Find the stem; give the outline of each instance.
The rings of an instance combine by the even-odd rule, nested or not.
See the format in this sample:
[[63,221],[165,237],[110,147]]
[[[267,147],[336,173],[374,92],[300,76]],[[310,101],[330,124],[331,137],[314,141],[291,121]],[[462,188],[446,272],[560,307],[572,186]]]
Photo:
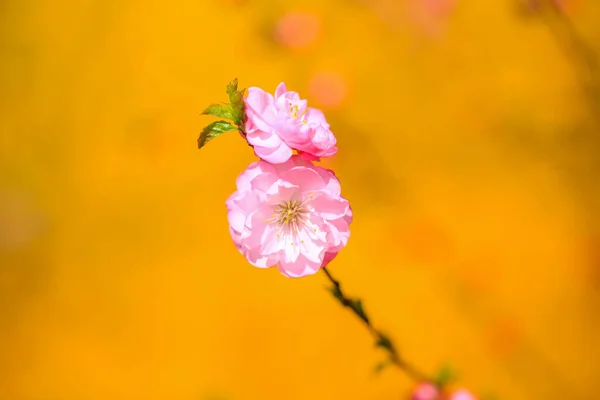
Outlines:
[[588,97],[593,119],[600,123],[598,115],[600,88],[600,83],[598,80],[598,60],[593,48],[588,45],[578,32],[570,19],[555,1],[547,1],[548,13],[541,12],[542,18],[567,56],[571,57],[575,66],[578,70],[580,82],[585,95]]
[[363,309],[362,304],[360,300],[352,299],[345,295],[338,280],[333,277],[326,267],[321,268],[327,277],[333,285],[332,292],[344,307],[351,309],[358,318],[364,323],[376,340],[376,345],[385,349],[388,353],[388,363],[395,365],[413,379],[419,381],[425,381],[436,384],[433,378],[415,368],[409,363],[401,357],[392,341],[384,334],[373,326],[369,318]]

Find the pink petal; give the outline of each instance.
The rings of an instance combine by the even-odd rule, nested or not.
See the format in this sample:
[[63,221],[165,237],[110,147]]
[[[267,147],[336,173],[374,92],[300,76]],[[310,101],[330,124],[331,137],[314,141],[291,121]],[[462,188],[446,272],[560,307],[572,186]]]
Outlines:
[[321,176],[313,169],[302,167],[295,167],[286,171],[285,171],[280,174],[281,178],[290,182],[294,182],[294,184],[298,186],[301,191],[309,192],[312,191],[319,191],[325,187],[325,182]]
[[326,187],[323,191],[327,192],[330,196],[335,197],[340,197],[341,193],[341,188],[340,183],[333,171],[325,168],[317,167],[316,171],[322,176],[326,183]]
[[246,251],[244,255],[247,259],[249,263],[256,267],[261,268],[268,268],[273,266],[277,264],[277,258],[268,256],[261,255],[259,251]]
[[305,229],[301,229],[298,233],[300,253],[310,261],[316,263],[322,262],[323,255],[325,250],[325,243],[317,240],[313,240],[310,235]]
[[285,83],[281,82],[277,87],[275,93],[275,98],[277,98],[281,96],[286,92],[287,92],[287,88]]
[[325,253],[322,264],[322,268],[325,267],[337,256],[338,252],[328,252],[326,253]]
[[349,239],[350,233],[348,224],[342,219],[336,219],[338,220],[325,221],[327,228],[328,232],[327,237],[327,241],[329,245],[329,250],[334,251],[339,251],[346,246]]
[[295,261],[291,263],[285,262],[281,262],[276,266],[279,270],[284,276],[292,278],[296,278],[310,275],[314,274],[319,271],[321,267],[322,261],[317,263],[311,261],[301,254]]
[[236,178],[236,185],[239,190],[243,191],[251,189],[251,182],[253,178],[263,173],[268,172],[274,172],[273,167],[269,164],[261,161],[257,161],[252,164]]
[[275,107],[274,105],[275,101],[272,95],[266,92],[259,88],[255,87],[249,87],[248,90],[248,94],[245,100],[246,105],[250,110],[250,111],[259,115],[263,117],[263,119],[267,120],[275,116]]
[[236,207],[232,207],[229,211],[227,216],[230,226],[236,233],[238,236],[243,231],[245,223],[246,215],[243,213]]
[[257,191],[264,193],[271,192],[272,194],[275,190],[272,185],[276,184],[279,180],[278,175],[271,173],[265,173],[255,177],[252,181],[251,186],[252,190]]
[[262,251],[263,243],[268,240],[276,236],[275,228],[269,224],[268,221],[270,217],[271,211],[270,207],[263,207],[248,215],[245,222],[245,228],[251,233],[242,239],[242,245],[249,250],[258,251],[265,255],[269,255],[272,253],[263,253]]
[[316,197],[310,204],[324,219],[328,220],[332,220],[336,219],[341,218],[345,215],[348,209],[349,205],[347,200],[340,198],[332,197],[327,194]]
[[284,238],[282,259],[281,259],[280,263],[295,263],[298,259],[300,255],[300,241],[294,236],[290,235],[286,235]]
[[304,159],[310,161],[320,161],[320,158],[316,156],[306,152],[302,151],[298,151],[298,154]]
[[246,136],[248,143],[256,147],[260,147],[268,149],[274,149],[282,145],[283,143],[282,139],[276,134],[270,131],[255,130],[247,132]]
[[329,126],[326,120],[324,113],[320,110],[312,107],[308,107],[307,110],[305,117],[307,124],[316,124],[325,126],[328,128]]
[[262,159],[268,162],[275,164],[286,162],[292,155],[292,149],[284,143],[282,142],[276,149],[260,147],[255,146],[254,149],[255,154]]

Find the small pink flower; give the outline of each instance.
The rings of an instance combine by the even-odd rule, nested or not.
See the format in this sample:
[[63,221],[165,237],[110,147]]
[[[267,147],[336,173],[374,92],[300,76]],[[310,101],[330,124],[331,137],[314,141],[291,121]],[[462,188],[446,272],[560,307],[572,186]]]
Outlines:
[[307,107],[307,101],[300,98],[297,92],[287,91],[285,84],[281,83],[277,88],[274,96],[256,87],[249,88],[247,98],[245,99],[247,120],[245,128],[247,134],[246,139],[254,148],[255,154],[262,159],[274,164],[285,163],[292,155],[294,149],[306,159],[313,160],[334,155],[337,151],[336,140],[322,112],[316,109]]
[[438,388],[434,384],[427,382],[423,382],[418,385],[414,390],[412,394],[411,400],[438,400],[439,392]]
[[477,400],[477,398],[469,391],[465,389],[459,389],[455,391],[450,395],[449,400]]
[[347,243],[350,235],[349,226],[352,220],[352,211],[348,201],[341,196],[341,190],[339,182],[332,171],[316,166],[299,156],[292,156],[287,162],[280,164],[271,164],[261,160],[253,163],[237,178],[237,191],[230,196],[226,203],[231,235],[236,246],[252,265],[262,268],[276,266],[282,274],[288,277],[300,277],[313,274],[332,260]]

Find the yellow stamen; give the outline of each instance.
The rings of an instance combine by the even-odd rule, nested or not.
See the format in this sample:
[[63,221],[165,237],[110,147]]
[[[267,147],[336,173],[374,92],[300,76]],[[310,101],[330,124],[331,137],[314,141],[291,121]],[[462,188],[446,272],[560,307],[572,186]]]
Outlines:
[[293,105],[295,106],[290,107],[290,111],[292,118],[296,118],[298,117],[298,113],[299,109],[297,105]]

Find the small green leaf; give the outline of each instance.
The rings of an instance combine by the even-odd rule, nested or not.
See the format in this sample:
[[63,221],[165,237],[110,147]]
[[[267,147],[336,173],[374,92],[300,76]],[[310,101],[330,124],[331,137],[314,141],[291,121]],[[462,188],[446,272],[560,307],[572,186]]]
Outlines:
[[238,83],[238,79],[236,78],[233,80],[227,85],[226,90],[227,94],[231,97],[233,94],[237,92]]
[[381,333],[378,339],[375,344],[377,347],[381,347],[390,351],[392,350],[393,346],[391,340],[386,336],[382,334]]
[[246,119],[245,114],[245,105],[244,100],[245,89],[238,90],[238,83],[236,78],[226,86],[226,91],[229,97],[232,114],[232,119],[236,125],[243,127]]
[[230,104],[212,104],[205,109],[202,114],[207,115],[233,120],[234,118],[233,112]]
[[354,310],[360,317],[362,319],[366,322],[367,322],[368,324],[369,320],[365,312],[363,307],[362,302],[359,298],[355,300],[351,300],[351,306]]
[[457,374],[452,367],[448,365],[443,365],[436,374],[434,382],[437,386],[442,387],[457,379]]
[[481,399],[482,400],[499,400],[499,398],[497,394],[493,393],[486,393],[480,397]]
[[342,293],[338,287],[334,285],[335,286],[328,287],[327,290],[331,292],[335,298],[342,302],[344,302],[343,294]]
[[220,135],[226,132],[237,130],[237,128],[230,123],[225,121],[215,121],[204,128],[200,135],[198,139],[198,148],[201,149],[207,143],[211,140]]

